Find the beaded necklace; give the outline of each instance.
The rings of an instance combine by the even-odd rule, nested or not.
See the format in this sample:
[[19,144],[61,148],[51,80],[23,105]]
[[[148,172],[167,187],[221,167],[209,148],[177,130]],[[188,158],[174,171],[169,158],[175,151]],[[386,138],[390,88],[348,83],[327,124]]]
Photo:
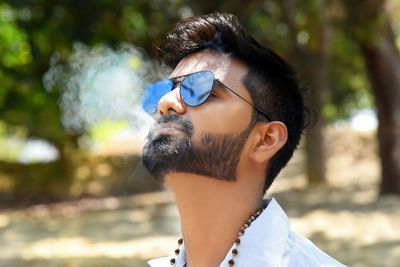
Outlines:
[[[243,235],[245,231],[252,223],[254,221],[258,218],[261,213],[265,210],[266,206],[265,204],[263,207],[259,209],[254,213],[253,213],[240,230],[234,244],[235,245],[233,249],[231,251],[232,256],[228,263],[230,267],[234,266],[235,262],[234,259],[238,254],[240,244],[241,240],[240,239]],[[181,237],[178,241],[178,247],[175,251],[175,257],[170,259],[170,262],[171,266],[175,266],[176,262],[176,257],[180,254],[180,250],[179,247],[183,244],[183,240]],[[185,262],[183,267],[187,266]]]

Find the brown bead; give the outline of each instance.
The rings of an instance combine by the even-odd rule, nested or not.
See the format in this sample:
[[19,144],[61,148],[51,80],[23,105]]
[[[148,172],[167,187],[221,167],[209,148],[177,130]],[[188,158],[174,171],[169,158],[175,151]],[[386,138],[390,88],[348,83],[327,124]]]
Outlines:
[[228,261],[229,266],[233,266],[234,265],[234,261],[232,259]]
[[173,258],[170,260],[170,264],[173,265],[174,265],[176,261],[175,262],[175,258]]
[[238,252],[238,250],[236,248],[232,250],[232,254],[233,256],[237,256]]
[[179,255],[180,251],[181,250],[177,249],[175,251],[175,255]]
[[240,243],[240,238],[237,238],[235,242],[238,246]]
[[178,241],[178,244],[181,245],[182,245],[183,241],[183,239],[181,237]]

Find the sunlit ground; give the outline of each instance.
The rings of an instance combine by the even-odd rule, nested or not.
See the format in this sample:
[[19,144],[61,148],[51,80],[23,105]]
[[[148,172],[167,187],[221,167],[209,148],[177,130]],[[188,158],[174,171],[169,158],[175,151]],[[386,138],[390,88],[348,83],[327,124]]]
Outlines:
[[[147,259],[171,254],[175,248],[179,230],[177,213],[168,193],[161,192],[129,197],[79,201],[59,204],[35,206],[25,210],[0,212],[0,267],[38,266],[71,267],[99,267],[146,266]],[[400,260],[400,197],[386,197],[378,200],[377,191],[379,172],[379,166],[375,152],[374,133],[356,133],[345,130],[332,130],[328,131],[328,175],[330,187],[321,186],[313,189],[306,188],[302,168],[303,157],[301,153],[297,153],[290,166],[273,186],[270,192],[286,210],[295,231],[306,236],[329,254],[348,265],[357,267],[368,266],[377,266],[398,267]]]

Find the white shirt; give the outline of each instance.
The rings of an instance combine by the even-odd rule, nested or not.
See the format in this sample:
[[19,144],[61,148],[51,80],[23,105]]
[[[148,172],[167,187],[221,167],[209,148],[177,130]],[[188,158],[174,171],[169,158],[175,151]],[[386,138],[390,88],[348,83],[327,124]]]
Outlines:
[[[286,214],[274,198],[271,198],[267,207],[245,232],[241,239],[238,249],[238,254],[234,259],[235,262],[234,267],[315,267],[320,266],[322,267],[345,266],[329,256],[316,247],[312,242],[307,239],[296,234],[290,230],[290,225]],[[151,267],[171,267],[170,260],[173,256],[151,260],[148,262]],[[183,267],[186,261],[184,243],[180,248],[180,253],[176,258],[176,263],[175,267]],[[229,267],[228,261],[232,258],[231,251],[235,246],[234,244],[219,267]]]

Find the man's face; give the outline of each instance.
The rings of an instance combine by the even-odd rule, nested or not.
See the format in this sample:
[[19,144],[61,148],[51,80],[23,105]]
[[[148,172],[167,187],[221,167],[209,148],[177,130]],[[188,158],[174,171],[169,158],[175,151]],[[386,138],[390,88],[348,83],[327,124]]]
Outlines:
[[[221,86],[216,86],[207,101],[200,106],[194,107],[187,106],[181,99],[177,88],[164,96],[159,102],[158,108],[159,120],[149,134],[143,152],[143,163],[150,172],[160,179],[173,172],[181,172],[192,173],[230,181],[236,179],[236,169],[240,159],[242,149],[251,130],[250,126],[252,111],[252,107],[233,93]],[[206,50],[196,53],[184,58],[169,76],[176,77],[204,70],[209,70],[213,72],[216,78],[247,100],[251,100],[250,94],[244,86],[242,81],[248,70],[247,66],[230,56]]]

